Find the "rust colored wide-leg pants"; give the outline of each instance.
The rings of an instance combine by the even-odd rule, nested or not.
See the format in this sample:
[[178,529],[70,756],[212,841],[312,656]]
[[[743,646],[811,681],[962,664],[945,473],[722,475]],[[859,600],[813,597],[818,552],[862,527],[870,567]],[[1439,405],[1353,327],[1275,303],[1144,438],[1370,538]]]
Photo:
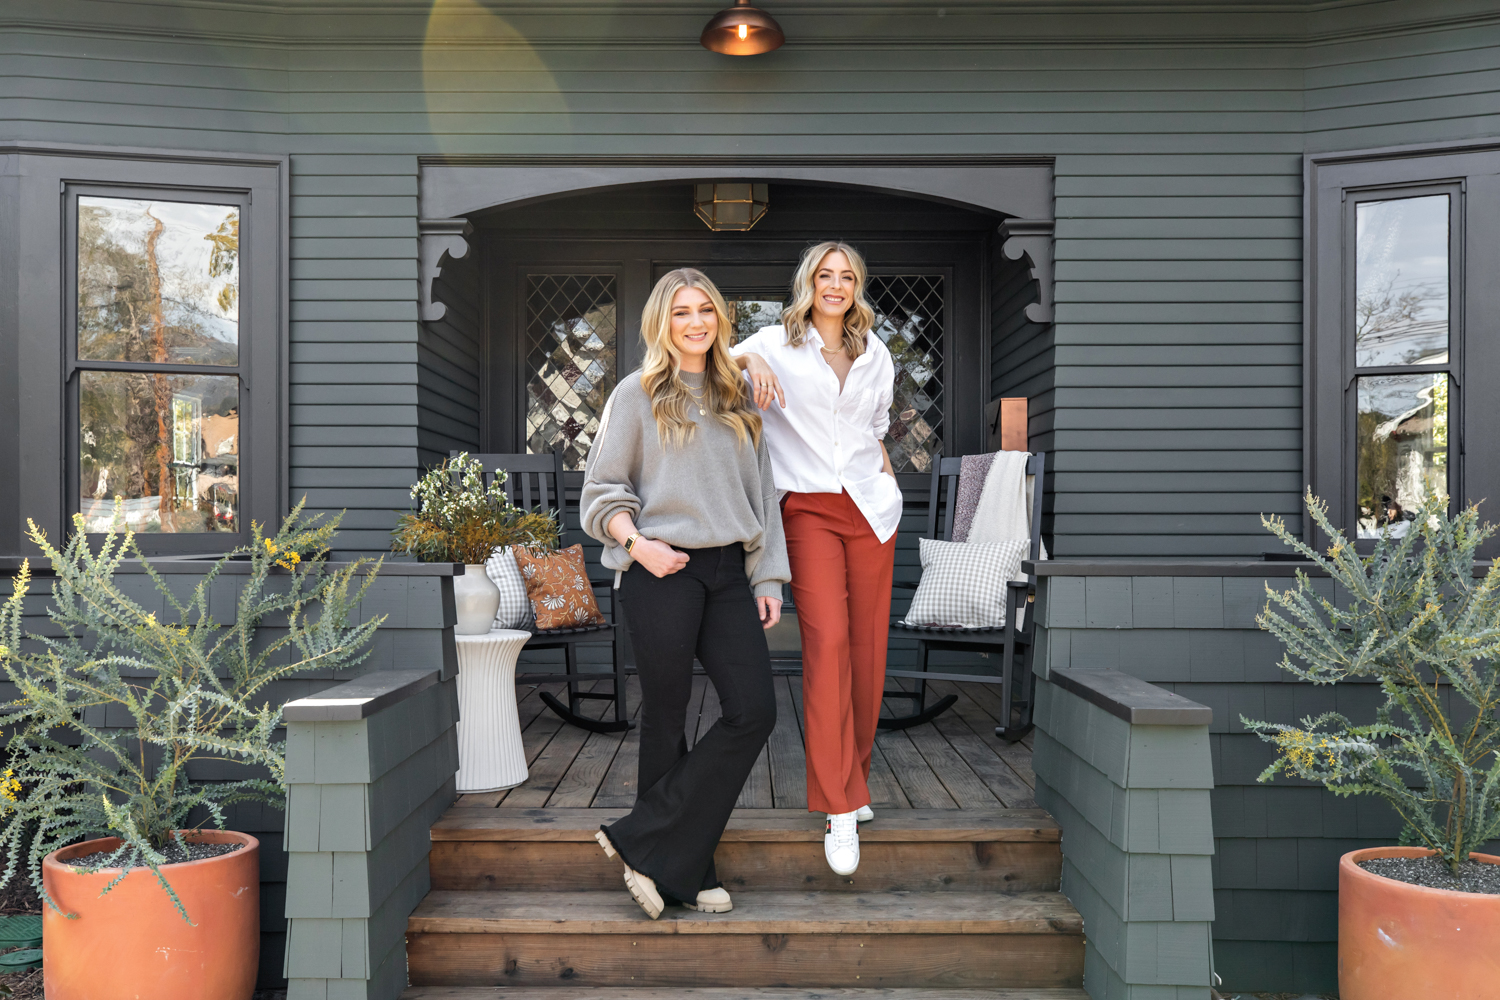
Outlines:
[[782,509],[792,579],[791,584],[802,639],[804,720],[808,808],[814,812],[847,813],[869,804],[868,778],[885,677],[895,542],[895,535],[882,545],[848,493],[787,493]]

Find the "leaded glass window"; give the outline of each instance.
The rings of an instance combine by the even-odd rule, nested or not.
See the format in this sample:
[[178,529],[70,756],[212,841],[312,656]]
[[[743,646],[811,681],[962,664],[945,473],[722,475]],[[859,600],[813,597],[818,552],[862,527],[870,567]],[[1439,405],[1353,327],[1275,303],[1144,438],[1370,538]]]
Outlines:
[[867,294],[876,312],[874,331],[889,348],[895,367],[895,385],[886,446],[896,472],[930,472],[932,457],[942,452],[944,427],[944,356],[945,292],[943,275],[870,275]]
[[1358,201],[1355,211],[1354,331],[1355,461],[1358,538],[1375,538],[1388,531],[1399,536],[1406,532],[1417,508],[1432,495],[1449,495],[1450,332],[1449,327],[1450,265],[1450,194],[1429,194]]
[[617,310],[616,277],[606,274],[531,274],[526,277],[526,428],[528,453],[548,453],[561,446],[568,470],[583,470],[606,402],[616,383],[617,339]]
[[79,371],[77,426],[79,506],[88,531],[104,531],[111,523],[116,499],[122,501],[128,526],[139,533],[239,532],[240,486],[239,205],[81,195],[77,199],[76,367]]

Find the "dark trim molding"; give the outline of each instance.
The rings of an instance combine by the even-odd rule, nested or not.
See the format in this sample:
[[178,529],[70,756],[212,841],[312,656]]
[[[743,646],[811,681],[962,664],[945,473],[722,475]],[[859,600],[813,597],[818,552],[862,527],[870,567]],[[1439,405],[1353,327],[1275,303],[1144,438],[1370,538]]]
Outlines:
[[1054,319],[1053,281],[1054,267],[1055,221],[1051,219],[1009,219],[1000,224],[1001,252],[1006,259],[1013,261],[1024,261],[1032,279],[1038,282],[1039,296],[1038,301],[1028,304],[1023,312],[1031,323],[1050,324]]
[[[1303,273],[1303,484],[1328,504],[1334,524],[1352,533],[1355,475],[1352,463],[1353,405],[1348,396],[1355,368],[1347,340],[1349,293],[1348,202],[1378,190],[1411,191],[1426,187],[1451,186],[1453,199],[1450,346],[1455,382],[1450,489],[1459,504],[1500,496],[1500,418],[1481,387],[1491,384],[1500,368],[1500,345],[1486,334],[1500,305],[1500,288],[1492,279],[1500,260],[1500,137],[1304,154]],[[1321,550],[1329,542],[1308,523],[1303,538]],[[1492,540],[1479,551],[1485,559],[1500,555],[1500,540]],[[1490,506],[1481,510],[1493,520]]]
[[286,703],[283,709],[283,719],[287,722],[315,722],[360,721],[392,705],[405,700],[438,683],[439,670],[408,669],[404,670],[373,671],[360,677],[310,696]]
[[[27,247],[27,253],[1,260],[0,283],[14,291],[4,307],[16,314],[6,325],[13,338],[17,387],[13,418],[0,432],[15,438],[0,454],[15,453],[11,481],[0,478],[0,553],[17,556],[32,550],[24,536],[25,518],[32,518],[56,540],[68,532],[67,512],[78,502],[69,486],[71,462],[67,339],[72,319],[68,304],[68,248],[64,246],[74,194],[88,190],[179,192],[188,196],[230,194],[239,199],[247,241],[242,250],[241,322],[241,458],[247,472],[240,491],[243,521],[279,522],[289,506],[289,278],[290,156],[156,150],[57,143],[0,141],[0,182],[11,186],[13,207],[0,215],[0,240]],[[150,554],[188,554],[237,542],[208,534],[152,534],[140,538]]]
[[1062,559],[1023,561],[1022,571],[1041,577],[1084,577],[1097,576],[1128,577],[1211,577],[1290,578],[1300,571],[1312,576],[1324,576],[1314,563],[1276,560],[1233,560],[1161,561],[1090,559]]
[[1026,308],[1031,322],[1051,323],[1053,314],[1053,156],[899,156],[885,155],[742,156],[439,156],[419,156],[419,238],[421,319],[430,322],[443,318],[445,307],[432,301],[431,287],[445,260],[463,258],[468,252],[469,217],[501,207],[515,207],[589,191],[730,177],[865,188],[987,211],[1004,218],[1002,252],[1013,261],[1025,259],[1040,288],[1040,299]]
[[1213,720],[1213,709],[1117,670],[1081,670],[1072,668],[1052,667],[1047,678],[1051,683],[1099,707],[1132,725],[1167,726],[1209,726]]
[[187,162],[236,166],[277,166],[289,168],[290,154],[258,154],[227,152],[213,152],[122,146],[95,146],[57,142],[40,142],[25,140],[0,139],[0,154],[6,153],[140,161],[145,160],[174,163]]

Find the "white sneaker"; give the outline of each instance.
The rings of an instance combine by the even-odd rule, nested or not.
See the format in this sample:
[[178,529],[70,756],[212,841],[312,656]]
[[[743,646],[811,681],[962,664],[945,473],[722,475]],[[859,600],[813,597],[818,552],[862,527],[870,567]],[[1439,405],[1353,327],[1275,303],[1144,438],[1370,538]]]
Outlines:
[[874,814],[872,808],[868,805],[860,807],[856,812],[856,818],[858,823],[871,822],[874,818]]
[[[666,907],[652,879],[626,865],[624,869],[624,881],[632,897],[651,919],[658,919]],[[617,857],[616,852],[603,830],[596,832],[596,839],[604,850],[607,857]]]
[[856,812],[828,814],[824,840],[825,858],[834,872],[842,876],[851,875],[857,870],[860,856]]
[[682,903],[686,908],[706,913],[720,913],[729,912],[733,907],[730,895],[723,887],[717,887],[712,889],[702,890],[698,893],[695,901]]

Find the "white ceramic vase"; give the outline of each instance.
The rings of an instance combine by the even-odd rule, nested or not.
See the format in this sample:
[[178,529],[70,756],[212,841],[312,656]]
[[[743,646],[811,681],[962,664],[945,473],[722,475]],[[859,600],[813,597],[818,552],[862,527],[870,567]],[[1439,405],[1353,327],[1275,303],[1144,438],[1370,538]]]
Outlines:
[[465,574],[454,578],[454,592],[457,616],[455,635],[485,635],[492,629],[501,599],[500,591],[487,575],[483,564],[465,564]]

